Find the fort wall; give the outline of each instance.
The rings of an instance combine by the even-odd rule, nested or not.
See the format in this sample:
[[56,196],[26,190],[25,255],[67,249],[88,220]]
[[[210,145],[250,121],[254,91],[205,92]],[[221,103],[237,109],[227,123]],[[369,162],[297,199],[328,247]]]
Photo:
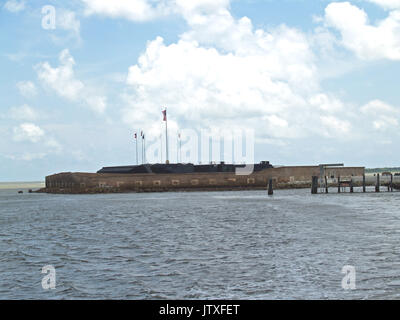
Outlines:
[[[289,188],[301,188],[310,187],[312,176],[319,176],[320,170],[318,166],[294,166],[292,167],[285,167],[271,168],[256,172],[250,175],[237,175],[234,173],[197,173],[175,174],[122,174],[88,173],[60,173],[46,177],[46,187],[40,191],[50,193],[70,193],[74,194],[132,192],[188,191],[209,190],[247,190],[266,189],[268,184],[269,178],[273,180],[274,188],[278,189]],[[326,174],[330,176],[359,176],[363,175],[365,171],[365,167],[344,167],[340,168],[327,169]]]

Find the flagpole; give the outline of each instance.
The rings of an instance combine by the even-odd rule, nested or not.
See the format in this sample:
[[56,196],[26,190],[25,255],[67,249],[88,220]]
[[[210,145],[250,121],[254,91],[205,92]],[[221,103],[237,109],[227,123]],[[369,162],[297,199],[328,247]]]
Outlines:
[[136,165],[138,165],[138,144],[137,133],[135,134],[136,146]]
[[142,164],[144,164],[143,149],[143,132],[141,132],[141,156],[142,160],[141,158]]
[[166,163],[169,164],[169,157],[168,140],[168,127],[167,122],[168,124],[167,108],[165,108],[166,118],[166,122],[165,120],[166,124]]
[[163,163],[163,147],[162,136],[162,132],[160,135],[161,149],[160,150],[161,158],[161,162],[159,163]]
[[143,135],[144,149],[144,163],[146,163],[146,148],[145,139],[145,135]]

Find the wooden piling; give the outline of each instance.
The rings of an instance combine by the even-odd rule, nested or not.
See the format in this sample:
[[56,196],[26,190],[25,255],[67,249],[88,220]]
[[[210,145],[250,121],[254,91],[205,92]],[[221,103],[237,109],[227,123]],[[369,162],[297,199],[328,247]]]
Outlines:
[[341,188],[340,190],[341,186],[340,175],[339,177],[338,175],[338,193],[341,193]]
[[354,190],[353,181],[351,178],[350,185],[350,193],[354,193]]
[[268,195],[273,195],[273,180],[271,179],[269,179],[268,188]]
[[312,179],[311,193],[313,194],[317,194],[318,192],[318,178],[317,176],[313,176]]
[[366,178],[364,173],[363,175],[363,193],[367,192],[366,191]]
[[392,193],[393,191],[393,174],[391,174],[390,190]]
[[380,192],[380,175],[378,172],[377,176],[375,190],[376,192]]
[[324,177],[325,183],[325,192],[328,193],[328,185],[327,176]]

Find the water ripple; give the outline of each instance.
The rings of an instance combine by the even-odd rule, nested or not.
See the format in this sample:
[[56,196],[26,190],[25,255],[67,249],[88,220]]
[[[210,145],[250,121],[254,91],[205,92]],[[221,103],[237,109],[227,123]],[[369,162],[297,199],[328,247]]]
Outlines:
[[[325,195],[311,196],[309,190],[295,190],[279,191],[269,198],[264,191],[243,192],[83,195],[57,195],[31,194],[17,195],[14,191],[0,190],[0,299],[254,299],[400,299],[400,213],[398,209],[400,198],[398,193]],[[57,271],[57,288],[47,292],[41,288],[42,267],[49,264],[55,266]],[[357,271],[357,290],[345,291],[341,286],[343,265],[354,265]]]

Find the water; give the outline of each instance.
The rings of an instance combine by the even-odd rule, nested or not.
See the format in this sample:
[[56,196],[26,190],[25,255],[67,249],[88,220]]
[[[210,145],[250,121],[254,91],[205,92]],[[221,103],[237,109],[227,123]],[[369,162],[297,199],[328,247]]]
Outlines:
[[[0,299],[328,299],[400,299],[400,210],[400,193],[321,195],[311,196],[309,190],[295,190],[279,191],[271,198],[262,191],[236,192],[75,195],[17,194],[15,190],[0,190]],[[53,265],[56,269],[56,290],[43,290],[41,282],[44,275],[41,271],[44,265]],[[353,265],[356,269],[356,290],[344,290],[341,285],[344,276],[341,272],[344,265]]]

